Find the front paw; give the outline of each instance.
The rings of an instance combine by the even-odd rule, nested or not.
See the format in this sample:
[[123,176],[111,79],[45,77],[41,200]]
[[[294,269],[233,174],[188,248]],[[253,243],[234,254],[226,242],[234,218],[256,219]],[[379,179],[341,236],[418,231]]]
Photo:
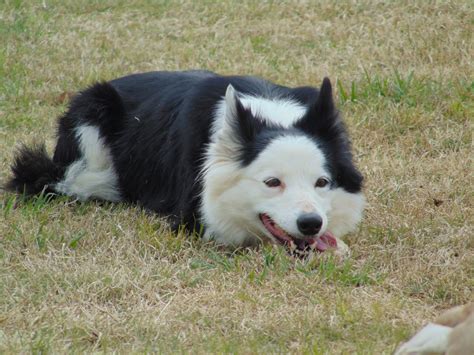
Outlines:
[[334,250],[333,253],[340,261],[348,259],[351,255],[351,251],[348,245],[343,241],[339,238],[336,238],[337,242],[337,246]]

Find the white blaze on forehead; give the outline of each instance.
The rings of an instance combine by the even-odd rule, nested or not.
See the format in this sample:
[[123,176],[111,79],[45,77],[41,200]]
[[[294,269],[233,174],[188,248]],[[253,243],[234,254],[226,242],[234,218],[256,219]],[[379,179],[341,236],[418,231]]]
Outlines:
[[317,146],[315,142],[305,136],[299,136],[289,135],[276,138],[271,142],[265,148],[249,166],[249,169],[257,169],[256,174],[260,175],[275,174],[275,177],[293,176],[313,178],[319,177],[328,173],[325,167],[326,161],[324,154]]
[[260,97],[256,97],[247,95],[242,95],[240,99],[244,107],[250,109],[253,115],[263,118],[268,122],[280,125],[285,128],[287,128],[291,126],[305,115],[307,108],[294,100],[278,98],[272,99],[268,99]]
[[[225,97],[217,104],[215,119],[212,128],[212,140],[215,140],[215,134],[223,127],[226,116],[232,113],[233,107],[228,108],[229,104],[235,105],[235,96],[236,94],[244,107],[251,110],[252,114],[262,118],[267,122],[277,124],[285,128],[290,127],[305,115],[307,107],[294,100],[279,98],[269,99],[247,95],[238,94],[230,84],[226,91]],[[231,119],[231,117],[226,118]]]

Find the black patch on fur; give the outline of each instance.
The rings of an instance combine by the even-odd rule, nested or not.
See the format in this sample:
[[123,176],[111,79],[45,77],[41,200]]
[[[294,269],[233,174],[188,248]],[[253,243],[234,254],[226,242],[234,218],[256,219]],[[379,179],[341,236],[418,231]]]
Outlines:
[[245,145],[253,141],[258,133],[265,127],[265,123],[261,120],[253,116],[250,109],[244,107],[241,102],[239,98],[236,98],[236,116],[232,122],[235,126],[233,127],[237,137],[240,138],[241,145]]
[[354,165],[352,155],[350,142],[344,122],[341,119],[333,101],[331,84],[328,78],[324,78],[319,94],[316,99],[311,105],[307,113],[295,126],[313,138],[318,147],[322,150],[327,160],[328,168],[333,178],[332,187],[341,187],[352,194],[361,191],[362,185],[363,177]]
[[51,185],[55,184],[62,178],[64,170],[59,166],[53,162],[47,153],[44,144],[39,145],[34,145],[30,147],[25,146],[21,146],[16,154],[11,168],[13,175],[4,187],[8,190],[29,196],[45,192],[53,192]]
[[57,135],[58,139],[53,158],[53,161],[61,166],[67,166],[81,157],[79,146],[79,142],[76,136],[76,129],[81,126],[86,125],[98,128],[100,136],[104,139],[107,144],[113,144],[124,128],[126,112],[124,105],[120,96],[113,86],[109,83],[98,83],[81,92],[72,99],[67,113],[59,118]]
[[260,152],[262,152],[272,140],[286,133],[286,130],[279,126],[266,123],[264,119],[258,116],[254,116],[249,108],[245,108],[238,97],[236,99],[235,116],[230,123],[234,134],[232,138],[236,141],[238,147],[238,151],[236,151],[236,160],[240,162],[242,166],[246,166],[256,159]]
[[269,144],[274,140],[281,137],[293,135],[295,136],[299,135],[303,135],[300,131],[293,129],[285,129],[280,126],[276,125],[266,125],[264,124],[259,132],[255,135],[253,139],[246,144],[240,147],[238,159],[243,167],[247,166],[258,157],[259,154],[264,151]]
[[57,142],[53,157],[53,162],[59,166],[66,167],[75,161],[80,158],[81,154],[79,148],[79,143],[76,137],[75,129],[77,122],[73,121],[75,120],[67,114],[59,118],[58,122],[57,135]]
[[114,87],[108,82],[96,84],[83,91],[72,99],[67,115],[62,120],[70,122],[60,122],[60,128],[61,125],[78,127],[84,125],[94,126],[99,128],[100,135],[104,138],[107,143],[113,143],[116,137],[119,136],[124,127],[125,121],[125,109],[121,97]]

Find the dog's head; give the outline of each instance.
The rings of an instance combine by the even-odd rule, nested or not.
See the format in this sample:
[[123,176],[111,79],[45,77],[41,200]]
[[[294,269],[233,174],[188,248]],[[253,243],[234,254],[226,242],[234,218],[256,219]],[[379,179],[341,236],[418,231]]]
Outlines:
[[229,85],[225,97],[224,120],[216,130],[214,142],[210,145],[205,169],[202,213],[205,223],[217,241],[225,244],[242,245],[258,240],[266,240],[298,250],[315,249],[322,251],[336,246],[336,238],[353,229],[362,217],[364,198],[361,192],[362,177],[352,162],[351,148],[344,125],[334,105],[330,80],[326,78],[312,104],[296,119],[289,124],[275,124],[283,119],[264,117]]

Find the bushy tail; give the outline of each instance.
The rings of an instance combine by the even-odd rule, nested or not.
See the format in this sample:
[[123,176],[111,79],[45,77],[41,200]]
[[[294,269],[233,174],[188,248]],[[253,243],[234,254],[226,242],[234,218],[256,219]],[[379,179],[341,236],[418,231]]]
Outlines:
[[46,192],[54,192],[53,185],[61,180],[64,174],[64,169],[53,162],[53,161],[48,155],[44,144],[37,144],[30,147],[24,145],[20,147],[16,154],[11,168],[13,175],[7,183],[5,189],[29,196]]

